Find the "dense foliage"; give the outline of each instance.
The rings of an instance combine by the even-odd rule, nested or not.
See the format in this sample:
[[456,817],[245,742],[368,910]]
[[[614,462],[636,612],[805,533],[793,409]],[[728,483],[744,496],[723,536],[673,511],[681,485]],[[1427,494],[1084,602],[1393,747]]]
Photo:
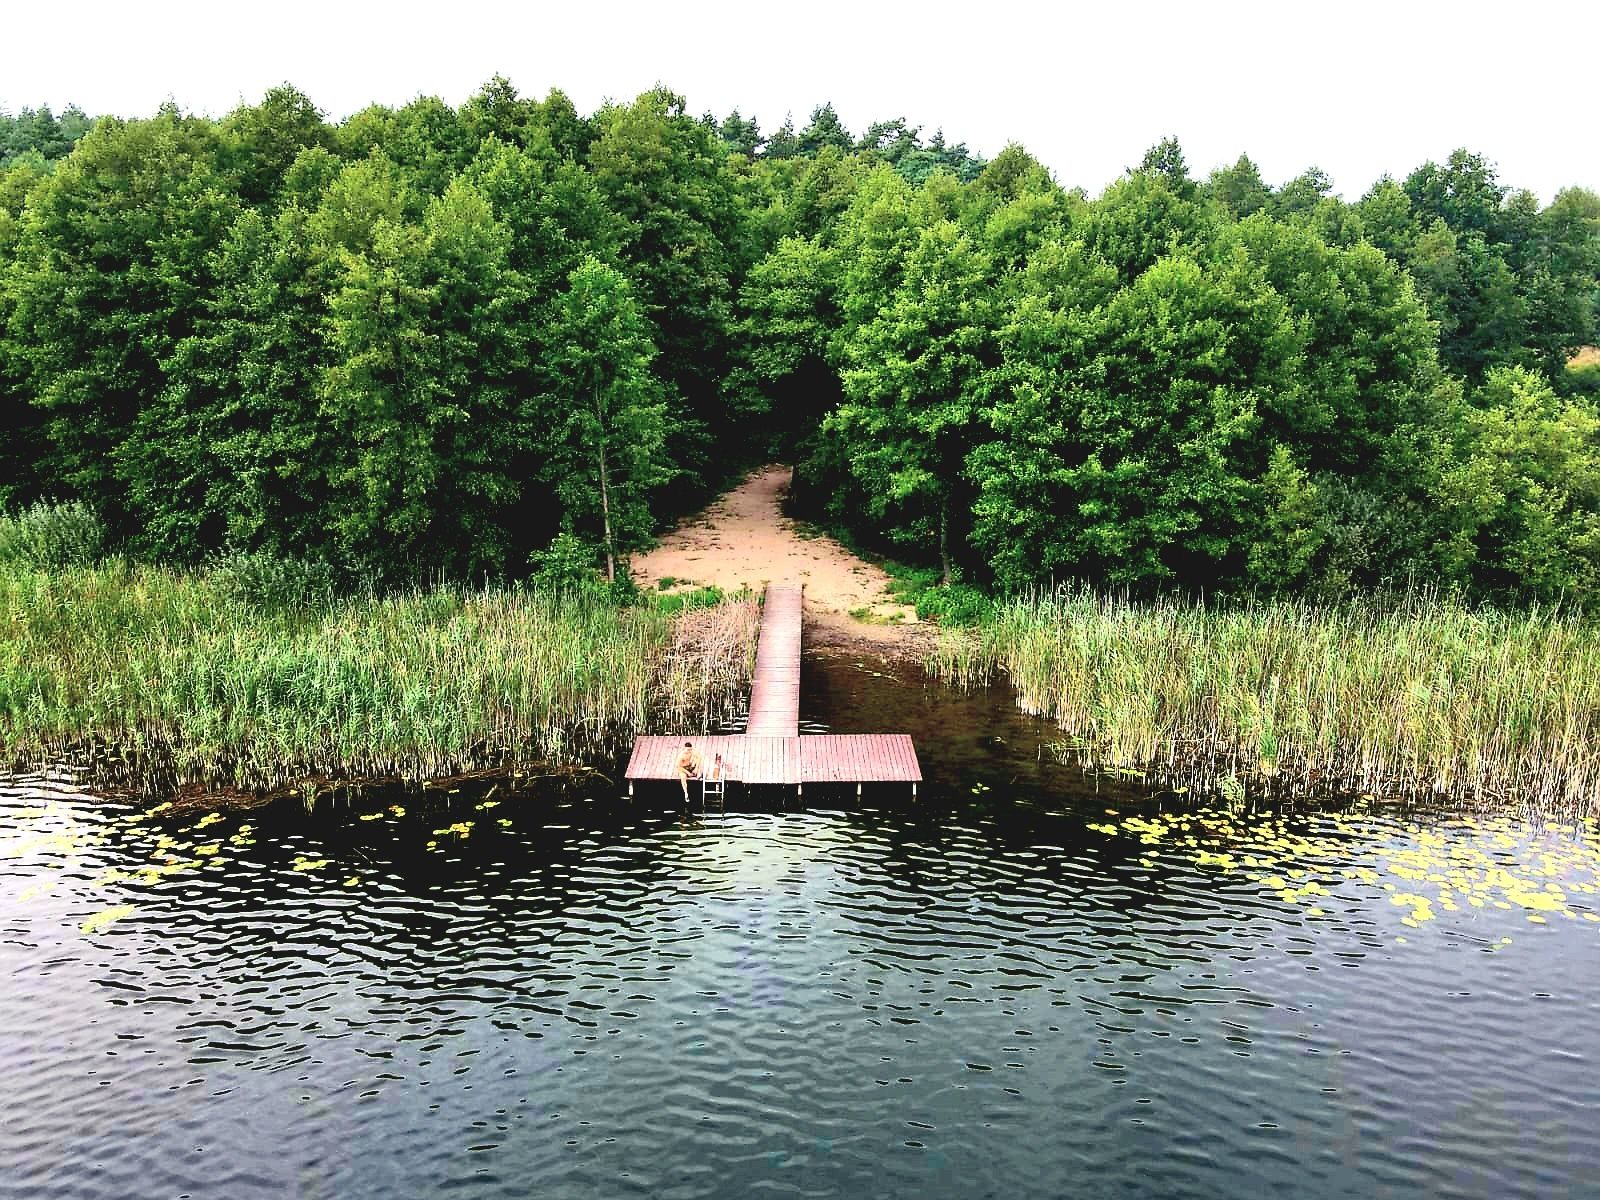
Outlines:
[[78,107],[69,105],[58,118],[47,104],[37,109],[25,109],[13,116],[0,111],[0,166],[8,165],[25,156],[35,156],[42,161],[51,161],[64,157],[91,126],[92,122]]
[[896,118],[852,136],[829,104],[769,134],[744,115],[695,117],[665,88],[583,117],[560,91],[535,101],[497,77],[457,109],[431,97],[330,122],[292,87],[212,121],[167,106],[148,120],[33,111],[0,119],[0,506],[80,502],[136,557],[182,564],[226,553],[321,559],[342,574],[385,580],[501,577],[587,558],[605,569],[748,461],[781,452],[801,462],[799,496],[859,536],[1001,591],[1070,578],[1138,587],[1338,593],[1409,575],[1498,597],[1591,599],[1600,585],[1600,453],[1594,367],[1569,371],[1568,356],[1595,340],[1600,300],[1600,196],[1570,188],[1544,207],[1464,150],[1344,203],[1315,169],[1273,189],[1246,158],[1197,180],[1169,140],[1095,199],[1065,189],[1016,145],[988,162]]
[[1095,200],[1062,189],[1018,147],[1008,147],[967,186],[942,173],[917,186],[882,166],[867,167],[847,205],[812,235],[787,237],[751,274],[741,297],[751,322],[748,374],[777,399],[801,376],[814,382],[804,467],[811,499],[860,534],[939,562],[942,573],[1011,591],[1072,579],[1136,588],[1339,595],[1388,581],[1423,580],[1499,599],[1594,600],[1600,587],[1600,434],[1591,367],[1569,370],[1568,357],[1595,339],[1600,303],[1600,196],[1570,188],[1546,207],[1500,186],[1483,160],[1461,151],[1345,205],[1316,171],[1271,190],[1246,157],[1198,182],[1170,140]]

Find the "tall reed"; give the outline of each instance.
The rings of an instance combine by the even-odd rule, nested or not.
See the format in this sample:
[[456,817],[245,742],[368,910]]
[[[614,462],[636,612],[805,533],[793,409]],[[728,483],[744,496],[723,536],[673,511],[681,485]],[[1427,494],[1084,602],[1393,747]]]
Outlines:
[[529,587],[433,590],[279,609],[254,605],[221,575],[135,567],[114,560],[94,569],[0,571],[0,749],[11,761],[77,757],[98,784],[162,792],[191,783],[270,790],[310,777],[427,779],[533,761],[569,763],[613,747],[652,722],[729,703],[745,685],[757,619],[753,602],[728,604],[721,641],[702,645],[685,623],[705,616],[676,618],[647,607],[619,608],[591,593],[556,593]]
[[1210,606],[1167,600],[1143,604],[1077,589],[1010,601],[977,631],[944,635],[929,660],[934,675],[970,686],[1003,669],[1026,710],[1055,719],[1087,762],[1209,789],[1232,777],[1265,789],[1433,794],[1587,812],[1600,796],[1600,626],[1575,614],[1546,610],[1511,612],[1477,609],[1418,591],[1391,605],[1360,603],[1321,607],[1289,601]]

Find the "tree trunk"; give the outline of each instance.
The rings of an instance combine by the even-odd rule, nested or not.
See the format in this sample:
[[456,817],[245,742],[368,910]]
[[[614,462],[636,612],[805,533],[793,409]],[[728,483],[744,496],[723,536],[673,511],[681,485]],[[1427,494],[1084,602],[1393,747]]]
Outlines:
[[597,440],[600,493],[603,521],[603,535],[605,547],[608,583],[615,583],[615,550],[609,512],[609,492],[603,412],[600,403],[598,383],[595,389],[595,405],[599,432]]
[[942,573],[941,584],[947,587],[951,584],[953,576],[948,539],[949,513],[949,498],[946,496],[941,499],[939,521],[939,548]]

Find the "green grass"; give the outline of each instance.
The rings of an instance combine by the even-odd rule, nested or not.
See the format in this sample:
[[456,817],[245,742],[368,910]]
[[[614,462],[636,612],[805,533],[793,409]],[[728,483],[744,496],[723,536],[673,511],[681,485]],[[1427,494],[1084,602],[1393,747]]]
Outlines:
[[649,598],[650,606],[661,613],[674,614],[697,608],[716,607],[724,602],[726,598],[722,590],[714,586],[701,586],[679,592],[650,594]]
[[414,781],[535,761],[574,763],[652,726],[708,721],[743,691],[753,658],[756,610],[748,599],[707,609],[650,604],[621,608],[590,592],[569,594],[526,587],[427,591],[283,606],[264,605],[242,593],[233,574],[136,567],[114,560],[94,568],[0,570],[0,752],[14,762],[78,759],[94,783],[160,793],[190,784],[273,790],[307,778],[396,778]]
[[1096,766],[1210,792],[1243,782],[1257,791],[1429,795],[1588,813],[1600,794],[1600,626],[1577,615],[1542,610],[1514,613],[1475,609],[1420,593],[1392,606],[1358,604],[1324,607],[1284,602],[1208,607],[1172,601],[1145,604],[1072,591],[1003,603],[978,629],[945,634],[929,663],[934,674],[969,686],[1004,671],[1026,710],[1055,719],[1081,758]]

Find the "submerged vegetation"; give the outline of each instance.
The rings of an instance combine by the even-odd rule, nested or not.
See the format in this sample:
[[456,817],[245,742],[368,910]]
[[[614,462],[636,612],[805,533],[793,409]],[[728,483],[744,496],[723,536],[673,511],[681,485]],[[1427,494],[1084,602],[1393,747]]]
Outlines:
[[1201,791],[1429,794],[1478,802],[1530,804],[1547,811],[1592,811],[1600,797],[1600,627],[1561,610],[1497,611],[1417,592],[1388,607],[1366,602],[1324,606],[1279,601],[1213,606],[1170,600],[1148,603],[1065,590],[1004,603],[976,630],[946,633],[931,661],[935,675],[969,686],[1003,670],[1026,709],[1057,721],[1066,735],[1061,752],[1094,767]]
[[536,763],[574,764],[657,721],[708,721],[739,695],[748,677],[756,621],[755,602],[744,598],[674,614],[652,605],[621,606],[590,590],[545,590],[536,585],[464,589],[449,587],[285,604],[250,593],[230,568],[188,573],[113,560],[89,569],[0,569],[0,625],[8,631],[0,661],[0,750],[13,762],[67,760],[84,768],[91,783],[160,794],[191,784],[270,791],[321,781],[391,779],[407,782]]

